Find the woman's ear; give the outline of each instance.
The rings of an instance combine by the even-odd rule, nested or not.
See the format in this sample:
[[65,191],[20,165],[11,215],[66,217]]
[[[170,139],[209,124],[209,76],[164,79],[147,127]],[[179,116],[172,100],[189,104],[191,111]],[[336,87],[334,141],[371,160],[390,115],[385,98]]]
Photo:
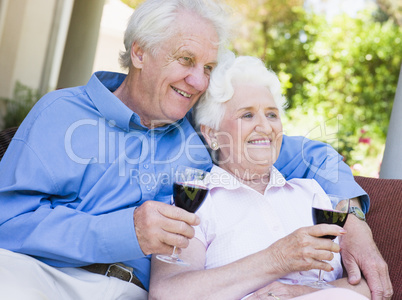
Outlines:
[[205,125],[200,125],[200,130],[204,138],[210,147],[212,148],[212,143],[215,142],[216,144],[216,134],[215,136],[216,130],[211,128]]
[[144,52],[142,48],[135,42],[132,44],[131,51],[131,60],[134,67],[138,69],[142,69],[143,65],[143,60]]

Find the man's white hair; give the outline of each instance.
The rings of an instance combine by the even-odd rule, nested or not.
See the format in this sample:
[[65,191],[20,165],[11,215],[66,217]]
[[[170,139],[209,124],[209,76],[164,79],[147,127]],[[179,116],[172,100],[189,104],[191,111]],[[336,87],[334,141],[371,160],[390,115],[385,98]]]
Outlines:
[[[176,34],[174,24],[181,13],[186,12],[193,13],[210,22],[215,29],[219,38],[219,44],[220,52],[225,47],[231,35],[231,20],[229,17],[229,8],[218,0],[147,0],[136,8],[129,21],[124,38],[125,51],[120,52],[120,63],[123,68],[129,68],[131,64],[131,49],[133,42],[137,42],[142,49],[149,52],[155,56],[158,52],[162,43],[172,38]],[[187,24],[190,28],[193,24]]]

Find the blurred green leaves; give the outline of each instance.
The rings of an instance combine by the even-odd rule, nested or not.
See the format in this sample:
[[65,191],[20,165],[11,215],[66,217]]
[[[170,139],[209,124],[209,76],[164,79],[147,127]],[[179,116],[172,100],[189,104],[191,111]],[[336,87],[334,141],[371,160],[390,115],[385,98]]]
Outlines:
[[[335,118],[337,125],[329,130],[336,132],[336,141],[333,145],[342,154],[349,165],[359,164],[363,166],[367,163],[377,165],[373,168],[378,170],[385,141],[402,60],[402,30],[395,22],[393,18],[385,18],[379,22],[378,14],[373,11],[362,11],[354,18],[344,14],[329,20],[322,16],[307,12],[297,1],[279,1],[274,5],[288,5],[292,2],[293,6],[288,6],[287,20],[277,19],[278,24],[270,23],[270,27],[264,27],[261,20],[252,15],[243,17],[248,20],[244,26],[253,33],[239,36],[233,46],[234,51],[242,55],[252,55],[260,57],[277,73],[283,85],[284,92],[289,102],[284,128],[292,135],[292,129],[297,128],[299,134],[304,135],[317,126]],[[267,13],[266,18],[270,18],[270,1],[259,1]],[[323,133],[322,140],[328,142],[327,135]],[[300,127],[304,127],[305,132],[300,132]]]
[[135,9],[138,5],[144,1],[145,0],[121,0],[121,2],[122,2],[130,7]]
[[7,113],[4,117],[3,122],[4,120],[3,128],[8,128],[12,127],[19,126],[28,113],[32,108],[36,102],[40,99],[41,95],[35,90],[17,81],[14,89],[13,98],[0,98],[0,99],[6,103],[6,109]]

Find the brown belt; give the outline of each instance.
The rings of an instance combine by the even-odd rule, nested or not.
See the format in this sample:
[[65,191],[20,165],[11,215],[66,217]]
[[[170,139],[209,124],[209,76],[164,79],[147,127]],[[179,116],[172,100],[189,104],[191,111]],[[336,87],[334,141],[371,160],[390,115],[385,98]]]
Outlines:
[[145,290],[146,290],[142,283],[140,281],[135,275],[132,271],[131,268],[121,264],[104,264],[96,263],[98,264],[94,264],[86,266],[80,267],[88,271],[93,273],[105,275],[109,277],[114,277],[120,279],[124,281],[130,282]]

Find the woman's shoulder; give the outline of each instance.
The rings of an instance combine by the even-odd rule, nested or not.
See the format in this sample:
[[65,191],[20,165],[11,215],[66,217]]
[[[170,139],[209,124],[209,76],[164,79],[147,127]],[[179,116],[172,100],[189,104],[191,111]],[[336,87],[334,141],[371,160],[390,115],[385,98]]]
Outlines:
[[293,187],[296,188],[301,189],[315,193],[320,192],[320,193],[323,192],[325,193],[321,186],[318,183],[315,179],[305,178],[293,178],[287,181],[287,183]]

